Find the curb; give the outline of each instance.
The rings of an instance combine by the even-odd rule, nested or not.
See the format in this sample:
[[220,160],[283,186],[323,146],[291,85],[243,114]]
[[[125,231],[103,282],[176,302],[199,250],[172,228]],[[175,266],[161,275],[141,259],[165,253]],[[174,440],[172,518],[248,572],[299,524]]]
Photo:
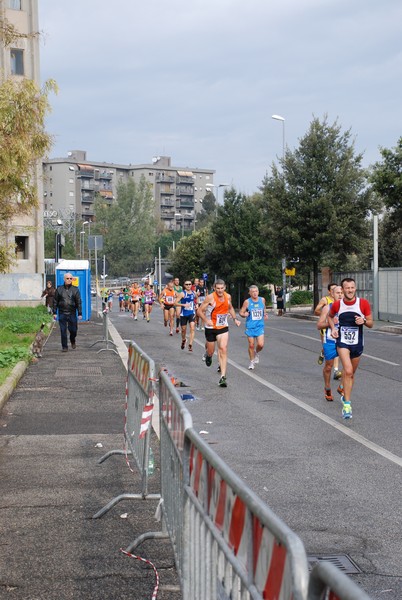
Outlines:
[[27,368],[29,363],[26,361],[19,361],[15,366],[6,380],[0,387],[0,413],[3,408],[7,402]]

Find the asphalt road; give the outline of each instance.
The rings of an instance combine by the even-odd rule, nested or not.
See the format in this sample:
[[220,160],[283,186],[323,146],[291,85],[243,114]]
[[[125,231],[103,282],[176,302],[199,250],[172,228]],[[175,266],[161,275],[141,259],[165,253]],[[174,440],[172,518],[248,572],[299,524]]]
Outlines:
[[180,335],[170,337],[162,322],[162,311],[155,305],[149,325],[142,318],[136,323],[128,314],[111,312],[110,319],[123,339],[132,339],[159,364],[164,364],[171,373],[188,385],[197,400],[187,403],[196,431],[205,431],[205,438],[234,471],[300,536],[309,555],[347,554],[363,572],[351,576],[373,599],[395,600],[402,598],[402,410],[402,336],[365,329],[365,354],[360,363],[352,398],[353,420],[346,422],[341,419],[341,401],[336,391],[337,383],[333,381],[334,402],[324,401],[322,370],[316,363],[321,344],[314,322],[270,315],[266,330],[266,346],[254,371],[248,371],[247,341],[243,327],[230,327],[228,389],[219,389],[216,357],[209,369],[202,360],[204,332],[197,332],[193,353],[180,349]]

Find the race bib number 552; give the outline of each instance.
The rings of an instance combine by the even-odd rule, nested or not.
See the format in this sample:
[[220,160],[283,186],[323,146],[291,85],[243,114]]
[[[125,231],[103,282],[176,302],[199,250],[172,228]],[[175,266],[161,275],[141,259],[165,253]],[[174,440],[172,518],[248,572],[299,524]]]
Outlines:
[[359,328],[357,327],[341,327],[340,334],[340,339],[341,343],[348,345],[354,345],[358,344],[359,338]]

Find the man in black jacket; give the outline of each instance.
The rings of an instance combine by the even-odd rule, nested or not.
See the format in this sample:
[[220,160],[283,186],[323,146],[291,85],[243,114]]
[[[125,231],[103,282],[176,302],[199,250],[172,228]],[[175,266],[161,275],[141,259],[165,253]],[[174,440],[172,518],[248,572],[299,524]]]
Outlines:
[[55,294],[53,312],[55,316],[58,310],[59,321],[61,336],[62,352],[68,352],[67,327],[70,334],[70,340],[72,349],[76,349],[76,339],[78,327],[77,320],[77,312],[78,314],[78,319],[82,320],[82,302],[79,288],[71,284],[73,278],[70,272],[64,275],[64,284],[58,287]]

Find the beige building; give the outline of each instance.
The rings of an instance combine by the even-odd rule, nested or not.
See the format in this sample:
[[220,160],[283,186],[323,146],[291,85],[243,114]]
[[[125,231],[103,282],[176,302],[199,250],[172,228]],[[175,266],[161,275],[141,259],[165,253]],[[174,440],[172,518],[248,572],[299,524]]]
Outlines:
[[[10,224],[8,239],[16,244],[16,255],[17,261],[10,274],[0,275],[0,303],[7,304],[17,301],[28,304],[35,303],[35,299],[40,298],[43,284],[44,263],[43,220],[43,208],[41,204],[38,209]],[[0,45],[0,81],[11,77],[32,79],[40,86],[39,57],[39,43],[38,36],[28,36],[39,31],[38,16],[38,0],[0,0],[0,15],[10,23],[21,33],[25,35],[7,47]],[[41,185],[41,164],[37,169],[37,181],[39,201],[41,203],[43,196]]]
[[71,215],[84,221],[92,221],[94,216],[93,204],[97,194],[102,195],[107,202],[114,203],[116,196],[118,183],[128,181],[130,177],[137,182],[144,176],[152,191],[155,202],[156,215],[162,220],[168,230],[191,230],[195,228],[197,214],[202,208],[202,202],[206,193],[213,190],[213,180],[214,170],[171,166],[171,157],[155,157],[150,164],[132,165],[125,165],[93,161],[87,161],[86,151],[76,150],[68,153],[67,158],[55,158],[44,161],[43,171],[44,216],[47,223],[57,219],[66,220]]

